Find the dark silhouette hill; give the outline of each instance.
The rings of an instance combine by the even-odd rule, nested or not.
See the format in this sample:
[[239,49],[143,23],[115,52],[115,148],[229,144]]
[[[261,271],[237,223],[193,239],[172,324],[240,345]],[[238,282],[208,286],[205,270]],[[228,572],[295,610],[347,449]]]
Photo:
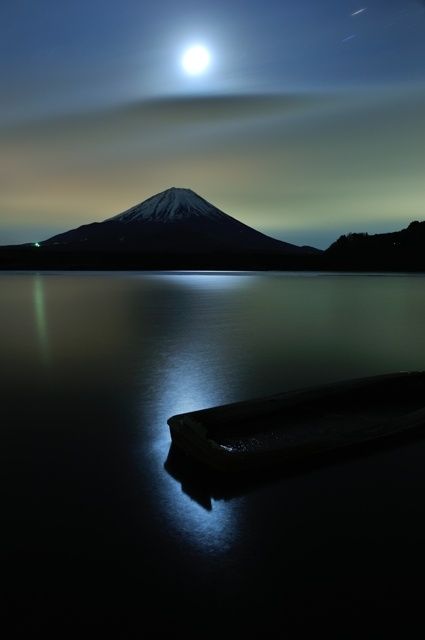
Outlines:
[[342,236],[327,249],[323,255],[323,263],[326,268],[332,268],[348,270],[425,270],[425,222],[414,221],[406,228],[395,232],[379,234],[355,233]]

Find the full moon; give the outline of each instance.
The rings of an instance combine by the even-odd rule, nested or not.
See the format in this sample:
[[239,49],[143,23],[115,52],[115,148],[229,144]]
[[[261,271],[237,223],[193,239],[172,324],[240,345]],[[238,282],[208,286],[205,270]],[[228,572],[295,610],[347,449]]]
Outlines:
[[203,46],[197,45],[198,46],[193,46],[186,50],[182,58],[182,64],[184,71],[190,75],[199,75],[206,71],[210,63],[211,56],[209,51]]

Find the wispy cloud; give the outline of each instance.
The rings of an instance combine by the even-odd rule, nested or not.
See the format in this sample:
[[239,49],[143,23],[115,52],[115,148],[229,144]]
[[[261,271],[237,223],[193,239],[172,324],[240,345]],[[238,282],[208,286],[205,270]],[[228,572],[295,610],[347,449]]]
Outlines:
[[[258,228],[303,229],[344,227],[349,230],[360,225],[409,220],[424,217],[423,150],[425,146],[425,92],[404,86],[403,90],[325,95],[240,96],[150,101],[77,117],[40,122],[0,133],[0,214],[9,242],[14,225],[22,241],[22,225],[42,225],[43,238],[49,225],[54,232],[91,221],[104,219],[170,186],[191,187],[229,213]],[[4,242],[0,226],[0,243]]]

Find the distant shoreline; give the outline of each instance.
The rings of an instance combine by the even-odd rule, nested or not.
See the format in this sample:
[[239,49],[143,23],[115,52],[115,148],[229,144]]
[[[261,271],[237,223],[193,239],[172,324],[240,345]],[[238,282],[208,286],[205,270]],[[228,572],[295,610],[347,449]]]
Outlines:
[[[312,248],[274,245],[274,241],[268,238],[265,246],[256,244],[252,250],[238,241],[238,236],[232,237],[226,247],[222,248],[220,243],[196,242],[196,234],[191,238],[191,242],[170,242],[171,235],[163,245],[147,237],[139,246],[136,241],[139,236],[132,237],[132,244],[125,249],[118,250],[99,239],[90,246],[81,241],[32,244],[0,246],[0,270],[37,270],[158,271],[321,271],[344,272],[425,272],[425,222],[414,221],[405,229],[391,233],[371,235],[358,233],[342,236],[323,252]],[[114,240],[117,232],[115,228],[107,227]],[[257,233],[250,229],[248,233]]]
[[402,274],[425,273],[425,265],[399,264],[384,265],[370,264],[358,265],[347,263],[336,265],[327,260],[317,256],[306,261],[290,260],[276,264],[277,261],[272,260],[267,264],[232,261],[225,261],[216,263],[187,260],[182,263],[170,260],[161,262],[153,259],[147,261],[124,259],[97,260],[95,256],[86,257],[80,260],[76,257],[66,256],[66,261],[63,256],[47,257],[40,255],[34,260],[30,260],[28,255],[5,255],[0,248],[0,272],[21,271],[33,271],[94,272],[134,272],[157,273],[212,273],[231,274],[240,273],[301,272],[353,274]]

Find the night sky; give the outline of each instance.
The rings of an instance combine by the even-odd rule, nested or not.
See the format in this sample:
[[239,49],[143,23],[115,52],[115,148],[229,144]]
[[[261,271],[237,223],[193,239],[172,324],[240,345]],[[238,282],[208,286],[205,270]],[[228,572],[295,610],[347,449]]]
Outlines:
[[[0,243],[35,241],[90,221],[103,220],[170,186],[188,187],[247,224],[290,242],[327,247],[341,232],[360,231],[378,232],[402,228],[415,219],[425,219],[425,1],[417,0],[299,0],[257,1],[249,0],[181,1],[155,0],[19,0],[0,4],[0,87]],[[200,75],[187,74],[180,63],[186,50],[197,43],[209,49],[211,64]]]

